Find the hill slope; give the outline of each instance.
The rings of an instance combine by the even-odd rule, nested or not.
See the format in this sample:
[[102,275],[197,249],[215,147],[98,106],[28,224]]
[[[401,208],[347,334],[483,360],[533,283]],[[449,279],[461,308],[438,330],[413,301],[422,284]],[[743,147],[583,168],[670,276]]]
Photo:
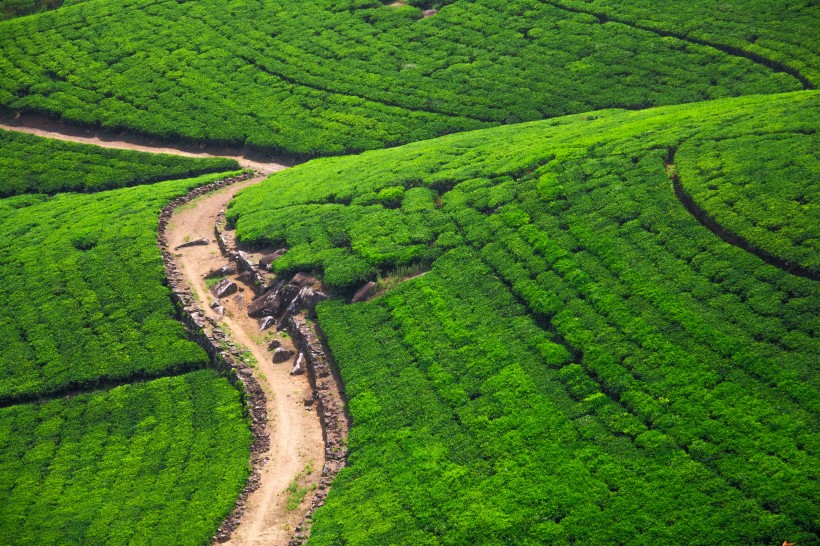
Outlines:
[[[676,5],[653,6],[669,24],[642,25],[641,12],[609,16],[605,13],[585,13],[557,2],[481,0],[449,2],[430,18],[417,7],[356,0],[255,0],[248,2],[205,0],[199,2],[96,0],[0,24],[0,104],[15,110],[42,112],[68,120],[171,138],[239,144],[302,155],[327,155],[394,145],[459,131],[613,107],[639,108],[741,95],[790,91],[814,85],[798,68],[818,65],[814,49],[793,45],[815,43],[816,6],[808,5],[759,9],[760,0],[744,0],[735,10],[755,10],[764,48],[752,55],[744,49],[727,47],[721,41],[727,29],[743,35],[748,26],[737,13],[699,34],[678,20]],[[699,15],[712,13],[707,3],[699,1]],[[777,52],[779,61],[768,59],[769,48]],[[788,19],[788,32],[774,23]]]
[[[817,542],[817,430],[820,291],[816,282],[790,274],[721,239],[684,209],[672,186],[676,171],[687,188],[701,183],[695,150],[729,149],[709,165],[721,175],[705,182],[721,188],[749,169],[735,160],[749,143],[777,138],[799,139],[816,151],[818,92],[726,100],[636,112],[608,111],[462,134],[350,158],[317,160],[282,173],[240,194],[227,212],[244,242],[288,244],[290,251],[274,265],[283,272],[315,268],[342,295],[379,274],[389,277],[429,267],[430,271],[367,303],[347,305],[340,298],[319,306],[319,320],[345,381],[354,425],[350,435],[350,466],[338,476],[325,506],[316,513],[311,544],[446,544],[639,543],[680,544]],[[776,201],[805,200],[811,179],[795,179],[788,195],[761,181],[789,173],[787,164],[762,157],[754,172],[759,192]],[[785,257],[808,239],[794,238],[783,247]],[[800,205],[812,216],[816,194]]]

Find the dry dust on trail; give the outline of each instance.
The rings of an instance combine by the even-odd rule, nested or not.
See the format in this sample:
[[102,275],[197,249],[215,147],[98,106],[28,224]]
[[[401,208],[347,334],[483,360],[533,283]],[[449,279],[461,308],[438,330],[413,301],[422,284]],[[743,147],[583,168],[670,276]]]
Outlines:
[[187,241],[203,238],[209,240],[209,245],[188,247],[173,251],[177,267],[199,300],[206,315],[216,320],[236,346],[249,351],[255,376],[266,395],[268,421],[266,427],[270,440],[270,450],[262,455],[267,462],[260,469],[259,487],[250,494],[238,527],[227,544],[237,546],[286,545],[307,513],[312,495],[307,493],[297,507],[288,509],[289,487],[297,481],[302,491],[309,491],[318,485],[325,459],[322,429],[315,409],[305,409],[304,400],[313,394],[306,375],[290,376],[294,361],[272,364],[272,352],[266,348],[272,339],[279,339],[284,347],[291,348],[291,340],[274,332],[259,333],[257,321],[247,316],[246,307],[254,294],[247,285],[239,295],[222,300],[225,315],[219,315],[208,306],[214,299],[206,287],[205,274],[227,263],[215,241],[215,219],[238,191],[290,166],[284,160],[273,164],[268,157],[256,157],[240,148],[172,145],[147,139],[66,125],[34,115],[25,115],[22,119],[0,120],[0,129],[23,132],[43,137],[111,148],[194,157],[227,157],[237,160],[241,167],[255,170],[253,177],[208,194],[175,209],[166,231],[169,248],[173,249]]
[[276,339],[290,349],[290,339],[271,331],[259,333],[257,321],[247,316],[247,303],[254,297],[251,288],[236,281],[243,288],[241,292],[221,300],[225,310],[222,316],[209,307],[215,299],[208,290],[204,277],[208,272],[225,264],[226,260],[221,254],[215,241],[214,228],[218,213],[223,210],[236,192],[265,178],[258,174],[252,178],[206,195],[176,209],[166,231],[169,247],[174,248],[188,241],[203,238],[208,239],[209,245],[186,247],[173,252],[179,270],[201,303],[206,315],[217,321],[236,346],[251,352],[255,377],[266,393],[269,420],[267,427],[270,438],[270,451],[262,455],[269,460],[260,470],[260,486],[250,496],[239,526],[227,545],[286,545],[308,509],[310,495],[294,509],[288,509],[289,487],[298,479],[299,487],[309,490],[318,484],[325,459],[321,425],[315,410],[305,408],[304,399],[310,397],[312,392],[306,375],[290,376],[293,360],[276,364],[272,363],[272,352],[266,348],[271,340]]

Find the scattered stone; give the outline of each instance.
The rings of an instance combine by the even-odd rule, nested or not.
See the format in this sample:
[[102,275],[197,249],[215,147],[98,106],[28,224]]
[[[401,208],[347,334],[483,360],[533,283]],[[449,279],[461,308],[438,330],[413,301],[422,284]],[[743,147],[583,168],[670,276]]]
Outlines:
[[205,275],[205,279],[224,277],[224,276],[232,274],[236,272],[236,264],[230,262],[216,269],[212,270]]
[[427,9],[429,10],[424,10],[422,13],[423,18],[426,18],[434,16],[439,12],[435,9]]
[[221,306],[221,303],[219,299],[216,299],[210,306],[211,309],[215,309],[220,306]]
[[258,264],[259,270],[268,270],[269,266],[283,255],[284,255],[287,249],[279,249],[272,253],[264,256],[260,259]]
[[275,319],[272,317],[265,317],[259,320],[259,331],[263,331],[269,328],[275,324]]
[[290,375],[301,375],[305,373],[305,358],[303,353],[299,353],[298,357],[291,371],[290,370]]
[[220,306],[215,307],[214,310],[216,314],[220,317],[222,317],[224,314],[225,310],[224,306],[218,305]]
[[256,277],[254,271],[246,270],[239,274],[235,279],[249,286],[255,286]]
[[277,314],[281,305],[278,290],[273,290],[263,294],[251,302],[248,307],[248,315],[253,318],[260,318],[264,316],[273,316]]
[[268,345],[267,349],[271,351],[272,351],[280,347],[281,347],[281,341],[274,339]]
[[284,362],[288,360],[293,356],[294,352],[284,348],[280,347],[275,349],[272,359],[272,363],[279,363]]
[[178,250],[182,248],[197,246],[203,246],[209,244],[209,240],[205,238],[200,238],[202,239],[198,239],[186,242],[174,248],[174,250]]
[[305,406],[308,407],[312,406],[314,403],[314,399],[311,395],[311,397],[305,397],[303,401]]
[[252,261],[251,255],[246,252],[239,250],[241,251],[237,251],[237,265],[239,270],[242,271],[248,270],[253,271],[255,270],[256,266]]
[[212,294],[218,298],[222,298],[230,295],[237,292],[238,286],[234,282],[229,279],[223,279],[212,286],[210,290]]
[[368,300],[370,298],[374,295],[377,285],[374,281],[370,281],[363,286],[356,292],[351,301],[351,303],[356,303]]

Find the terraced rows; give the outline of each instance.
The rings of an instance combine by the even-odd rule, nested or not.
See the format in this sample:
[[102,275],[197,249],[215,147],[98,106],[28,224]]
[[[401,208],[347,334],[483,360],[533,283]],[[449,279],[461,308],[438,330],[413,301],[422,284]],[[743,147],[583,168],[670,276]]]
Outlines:
[[[278,269],[319,268],[340,293],[349,293],[366,280],[428,263],[431,271],[368,303],[349,305],[336,301],[319,307],[319,321],[343,374],[353,420],[350,465],[337,479],[326,506],[316,514],[311,543],[562,543],[679,542],[774,543],[784,540],[811,543],[817,539],[815,488],[818,336],[816,282],[790,274],[721,239],[690,214],[675,195],[667,164],[671,149],[681,150],[675,166],[690,187],[713,184],[731,196],[731,186],[721,183],[753,168],[758,201],[791,202],[789,195],[805,196],[804,214],[812,215],[817,163],[794,156],[805,177],[791,177],[793,163],[762,154],[747,165],[730,159],[778,138],[802,141],[806,150],[816,150],[817,93],[800,93],[631,112],[606,112],[464,134],[350,158],[320,161],[297,167],[239,195],[228,212],[244,242],[288,244],[290,251],[275,264]],[[699,156],[714,175],[705,177],[689,161],[695,150],[724,150],[716,157]],[[782,194],[776,181],[786,176],[794,188]],[[794,223],[811,230],[809,216],[796,216]],[[350,264],[349,275],[339,274],[338,263]]]
[[[201,544],[208,541],[232,507],[249,474],[250,433],[239,391],[207,366],[207,354],[188,337],[170,300],[155,234],[160,208],[190,190],[231,173],[168,181],[176,175],[238,167],[233,160],[202,160],[107,150],[3,132],[0,162],[5,193],[37,191],[0,199],[0,328],[0,528],[2,544],[138,543]],[[99,188],[132,184],[136,187],[93,192]],[[65,192],[75,187],[92,193]]]
[[[812,86],[813,71],[803,76],[798,58],[813,67],[816,55],[794,44],[817,41],[811,31],[817,10],[811,6],[760,9],[760,44],[721,44],[726,34],[719,25],[690,38],[689,29],[678,20],[643,25],[639,12],[585,13],[574,5],[528,0],[510,3],[493,0],[447,2],[434,17],[423,18],[419,7],[343,1],[326,3],[261,0],[239,3],[222,0],[191,2],[109,0],[66,6],[59,10],[0,23],[0,104],[14,110],[43,113],[74,122],[187,141],[238,144],[303,156],[328,155],[383,147],[491,125],[539,119],[611,107],[640,108],[741,95],[790,91]],[[786,18],[795,39],[772,43],[767,25]],[[737,29],[744,28],[743,16],[733,11],[721,25],[734,21]],[[747,0],[736,10],[756,10],[760,1]]]

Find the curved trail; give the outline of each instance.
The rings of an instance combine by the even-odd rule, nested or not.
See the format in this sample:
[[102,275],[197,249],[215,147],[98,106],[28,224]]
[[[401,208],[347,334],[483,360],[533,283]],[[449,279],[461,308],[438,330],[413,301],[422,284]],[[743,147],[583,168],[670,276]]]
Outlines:
[[[256,362],[255,375],[266,394],[269,420],[267,427],[270,438],[270,450],[262,455],[270,460],[260,470],[260,487],[250,495],[240,525],[227,545],[285,545],[308,509],[306,501],[296,510],[287,510],[287,488],[307,467],[315,470],[299,482],[304,486],[317,485],[324,462],[324,443],[319,419],[314,411],[305,411],[303,399],[312,395],[307,375],[293,376],[289,374],[293,361],[273,365],[267,346],[270,339],[280,339],[285,346],[290,342],[276,334],[258,332],[257,322],[246,315],[245,308],[252,295],[248,286],[238,294],[221,300],[226,310],[222,317],[210,308],[209,304],[215,300],[204,283],[204,274],[226,263],[214,241],[214,226],[217,215],[239,190],[264,179],[265,175],[258,174],[252,178],[207,195],[195,201],[193,205],[178,208],[169,223],[166,233],[171,248],[193,239],[207,238],[212,244],[179,249],[174,254],[178,268],[200,301],[207,316],[217,320],[238,348],[249,350]],[[269,164],[271,171],[281,170],[282,166]]]
[[130,136],[125,133],[117,135],[110,131],[95,129],[87,129],[74,125],[64,125],[60,122],[32,114],[25,114],[18,119],[13,120],[0,118],[0,129],[25,133],[47,138],[103,147],[152,153],[204,158],[219,157],[234,159],[244,168],[252,169],[261,175],[268,175],[279,170],[292,166],[292,162],[276,157],[274,162],[270,162],[269,158],[261,157],[237,147],[201,146],[178,146],[137,136]]
[[[231,297],[223,300],[226,311],[221,317],[208,307],[214,299],[207,289],[204,278],[206,273],[222,265],[227,261],[220,253],[214,239],[215,217],[241,189],[264,180],[267,176],[291,166],[284,162],[275,163],[253,156],[238,148],[176,146],[124,135],[114,136],[111,132],[67,126],[40,117],[27,115],[9,123],[0,120],[0,129],[23,132],[43,137],[110,148],[193,157],[228,157],[236,160],[241,167],[255,170],[254,177],[206,195],[189,204],[176,209],[166,231],[170,249],[190,240],[206,238],[211,244],[184,248],[173,252],[179,270],[200,301],[205,314],[216,320],[238,348],[248,350],[255,360],[254,375],[266,394],[268,421],[266,426],[270,439],[270,450],[262,455],[268,461],[260,469],[260,485],[249,497],[238,527],[227,544],[237,546],[286,545],[309,508],[311,494],[294,510],[287,510],[288,486],[301,474],[300,485],[309,487],[318,485],[325,460],[322,430],[316,411],[306,411],[303,401],[312,392],[306,375],[290,376],[291,362],[272,364],[272,352],[267,349],[268,341],[276,336],[286,346],[291,342],[274,334],[264,336],[258,332],[257,322],[244,312],[244,307],[253,296],[248,287],[243,290],[244,301],[240,304]],[[306,476],[305,468],[314,470]]]

